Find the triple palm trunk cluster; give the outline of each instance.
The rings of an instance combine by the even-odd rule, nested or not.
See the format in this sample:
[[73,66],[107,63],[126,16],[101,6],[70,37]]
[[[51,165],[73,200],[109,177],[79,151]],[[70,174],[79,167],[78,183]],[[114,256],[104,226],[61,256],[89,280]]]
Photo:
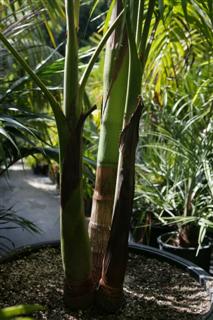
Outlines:
[[[88,235],[85,225],[82,203],[82,172],[81,149],[83,122],[84,116],[82,95],[85,88],[85,75],[89,69],[89,66],[85,72],[79,86],[78,82],[77,57],[77,19],[73,15],[78,9],[76,2],[66,0],[67,18],[67,45],[65,65],[64,100],[64,112],[69,126],[69,139],[61,160],[61,220],[62,252],[65,274],[64,297],[67,306],[74,308],[81,308],[89,306],[95,297],[97,304],[107,311],[112,312],[120,306],[123,300],[123,286],[128,254],[128,235],[134,195],[134,173],[135,155],[138,138],[139,123],[142,110],[142,101],[139,97],[141,88],[142,74],[145,64],[145,57],[149,53],[146,47],[155,1],[149,1],[144,15],[145,1],[128,1],[124,2],[120,0],[113,1],[111,5],[112,10],[111,23],[108,30],[112,30],[106,42],[102,114],[97,163],[96,180]],[[140,55],[141,48],[146,51],[146,55]],[[144,18],[144,25],[140,20]]]
[[[111,14],[111,23],[96,49],[79,82],[78,59],[78,27],[80,0],[65,0],[67,24],[67,39],[64,78],[64,103],[63,110],[43,82],[6,38],[4,34],[0,31],[0,39],[15,58],[34,81],[49,102],[55,118],[58,131],[60,155],[61,189],[61,247],[64,272],[64,299],[67,306],[71,308],[82,308],[92,304],[96,292],[97,302],[108,311],[113,311],[120,305],[123,295],[123,283],[127,261],[128,235],[134,191],[134,171],[135,153],[138,137],[139,122],[142,110],[142,100],[138,99],[141,89],[142,76],[153,37],[159,20],[157,16],[152,20],[155,7],[160,1],[154,0],[144,1],[120,0],[112,1],[109,10]],[[102,116],[98,154],[96,179],[91,218],[88,232],[85,222],[83,203],[82,172],[82,138],[84,121],[94,108],[88,111],[84,105],[85,88],[89,75],[100,52],[106,43]]]

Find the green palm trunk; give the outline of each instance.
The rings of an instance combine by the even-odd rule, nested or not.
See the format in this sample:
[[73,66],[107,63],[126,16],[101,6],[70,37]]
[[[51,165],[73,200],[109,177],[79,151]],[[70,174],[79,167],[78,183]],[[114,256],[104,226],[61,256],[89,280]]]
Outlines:
[[93,296],[93,288],[91,276],[91,261],[89,240],[85,222],[83,204],[82,175],[82,132],[84,120],[81,101],[79,95],[78,62],[78,51],[77,30],[78,26],[76,21],[78,17],[77,13],[79,2],[65,1],[66,6],[67,26],[67,40],[65,61],[64,82],[64,111],[68,125],[69,132],[64,150],[60,153],[61,179],[61,245],[62,257],[65,275],[64,282],[64,299],[67,306],[77,308],[85,307],[92,303]]
[[138,140],[138,135],[139,123],[142,110],[141,101],[129,122],[122,131],[120,145],[120,154],[119,161],[117,182],[115,194],[115,200],[113,210],[113,218],[111,231],[103,262],[102,275],[99,284],[97,295],[97,301],[103,310],[113,312],[121,306],[123,299],[123,283],[126,269],[128,254],[128,238],[133,201],[134,193],[134,188],[135,152]]
[[113,216],[111,232],[103,261],[102,272],[97,294],[97,303],[105,310],[110,310],[113,312],[119,308],[123,299],[123,283],[126,269],[128,254],[128,237],[133,204],[134,190],[135,156],[138,138],[139,125],[143,104],[140,98],[138,103],[137,101],[141,91],[142,78],[145,62],[144,56],[140,52],[141,41],[145,41],[144,48],[145,49],[148,35],[147,26],[150,25],[151,18],[154,11],[155,0],[150,0],[144,25],[144,28],[139,31],[139,23],[130,23],[140,19],[142,15],[141,10],[144,10],[143,1],[139,1],[135,2],[129,1],[129,5],[126,8],[126,23],[128,36],[129,52],[129,58],[128,81],[126,92],[126,97],[125,110],[123,118],[123,129],[121,134],[117,181],[116,182],[115,199],[113,209]]
[[70,140],[64,158],[62,165],[61,184],[61,247],[64,270],[65,274],[64,287],[64,299],[67,306],[77,308],[81,308],[91,304],[93,295],[93,287],[91,277],[91,261],[89,241],[84,215],[83,204],[82,175],[82,162],[81,154],[82,138],[81,127],[79,130],[75,130],[70,136]]
[[[98,151],[95,190],[94,189],[91,217],[89,225],[89,232],[91,245],[93,266],[93,278],[96,284],[100,280],[103,256],[108,242],[110,232],[112,216],[112,212],[117,171],[118,157],[118,151],[119,139],[122,128],[124,110],[125,106],[125,98],[127,85],[128,65],[128,50],[126,34],[125,30],[122,30],[123,26],[116,29],[107,42],[105,57],[104,78],[102,118]],[[122,1],[117,1],[113,9],[112,21],[116,18],[122,9]]]

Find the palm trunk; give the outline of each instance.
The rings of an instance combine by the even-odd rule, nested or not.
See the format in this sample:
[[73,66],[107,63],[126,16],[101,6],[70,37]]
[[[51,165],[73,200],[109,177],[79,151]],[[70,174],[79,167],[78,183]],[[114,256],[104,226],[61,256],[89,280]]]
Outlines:
[[[105,256],[103,261],[102,274],[97,293],[97,303],[106,311],[114,311],[120,307],[123,297],[123,286],[128,254],[128,238],[134,193],[134,177],[135,155],[138,137],[139,122],[142,110],[142,101],[140,101],[135,111],[137,98],[141,90],[142,75],[145,61],[144,54],[148,35],[148,31],[152,15],[154,11],[154,6],[155,0],[149,0],[147,15],[143,26],[143,30],[139,30],[142,24],[133,22],[143,16],[144,5],[143,0],[133,2],[129,0],[126,4],[126,25],[128,37],[129,51],[129,58],[128,81],[126,93],[126,100],[125,111],[123,123],[124,128],[122,132],[121,138],[119,162],[114,204],[113,211],[113,219],[111,232]],[[144,51],[141,55],[140,48],[141,44],[140,39],[144,41]]]
[[62,166],[61,185],[61,247],[64,270],[65,275],[64,282],[64,303],[70,308],[84,308],[91,304],[93,299],[93,288],[91,276],[91,260],[88,235],[85,222],[83,207],[82,180],[81,176],[82,168],[82,162],[81,151],[82,139],[81,128],[74,131],[70,138],[64,158]]
[[[104,82],[103,110],[97,162],[96,180],[92,206],[91,217],[89,225],[89,232],[92,252],[93,272],[92,272],[95,283],[98,283],[101,275],[102,261],[105,250],[108,242],[111,225],[113,203],[118,161],[118,149],[119,139],[122,127],[122,123],[125,104],[125,98],[127,81],[128,63],[128,54],[125,32],[121,38],[121,28],[117,28],[108,40],[107,45],[105,59]],[[122,8],[122,1],[118,0],[113,10],[112,22],[118,15]]]
[[84,120],[81,101],[79,101],[78,80],[78,50],[76,17],[73,16],[78,6],[77,2],[66,0],[67,30],[67,41],[65,62],[64,83],[64,112],[67,120],[69,131],[64,150],[60,150],[61,182],[61,247],[63,264],[65,276],[64,281],[64,301],[67,307],[74,309],[87,307],[93,301],[93,288],[91,276],[91,258],[88,233],[86,228],[83,207],[82,172],[82,131]]
[[113,213],[113,219],[111,232],[106,252],[103,263],[102,276],[99,285],[97,296],[97,301],[100,307],[108,312],[113,312],[120,307],[123,300],[123,284],[128,255],[128,237],[134,192],[134,175],[135,153],[138,140],[138,131],[140,118],[142,110],[142,105],[140,102],[134,114],[131,119],[129,124],[127,124],[121,135],[120,154],[118,177],[115,195],[115,203]]
[[116,171],[117,167],[106,167],[98,166],[96,172],[96,179],[95,190],[93,195],[93,199],[91,216],[89,226],[89,233],[91,246],[93,267],[92,272],[93,279],[95,283],[98,283],[101,275],[102,263],[103,256],[108,242],[111,225],[112,210],[114,198],[115,181],[116,177]]

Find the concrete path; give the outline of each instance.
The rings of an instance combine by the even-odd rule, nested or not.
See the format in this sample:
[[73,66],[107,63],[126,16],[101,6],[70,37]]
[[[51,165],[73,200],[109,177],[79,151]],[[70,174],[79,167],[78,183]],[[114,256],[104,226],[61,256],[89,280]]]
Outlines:
[[33,174],[31,169],[27,168],[23,168],[23,164],[19,163],[9,169],[9,175],[0,176],[0,208],[3,207],[7,208],[12,207],[17,214],[28,219],[36,224],[41,229],[40,233],[32,233],[21,228],[15,229],[4,229],[3,227],[13,226],[12,224],[8,225],[0,225],[0,255],[4,254],[1,244],[9,245],[9,241],[2,237],[6,237],[14,242],[15,248],[39,242],[59,240],[59,215],[60,201],[58,192],[55,186],[48,177],[38,176]]

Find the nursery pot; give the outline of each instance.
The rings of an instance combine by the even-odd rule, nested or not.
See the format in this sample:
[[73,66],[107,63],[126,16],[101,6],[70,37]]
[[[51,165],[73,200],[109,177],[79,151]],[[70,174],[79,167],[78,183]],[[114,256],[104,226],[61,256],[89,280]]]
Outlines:
[[141,243],[145,245],[147,245],[158,248],[158,240],[157,240],[159,236],[165,233],[171,232],[176,230],[176,226],[172,225],[166,225],[159,223],[151,223],[149,227],[146,228],[142,227],[137,228],[133,228],[131,236],[131,240],[137,243]]
[[197,255],[197,247],[185,247],[177,246],[172,244],[172,239],[176,239],[174,238],[179,234],[176,232],[168,232],[158,237],[158,242],[160,250],[164,250],[188,260],[196,264],[200,267],[209,272],[210,265],[211,249],[211,241],[206,237],[204,240],[204,242],[199,251]]

